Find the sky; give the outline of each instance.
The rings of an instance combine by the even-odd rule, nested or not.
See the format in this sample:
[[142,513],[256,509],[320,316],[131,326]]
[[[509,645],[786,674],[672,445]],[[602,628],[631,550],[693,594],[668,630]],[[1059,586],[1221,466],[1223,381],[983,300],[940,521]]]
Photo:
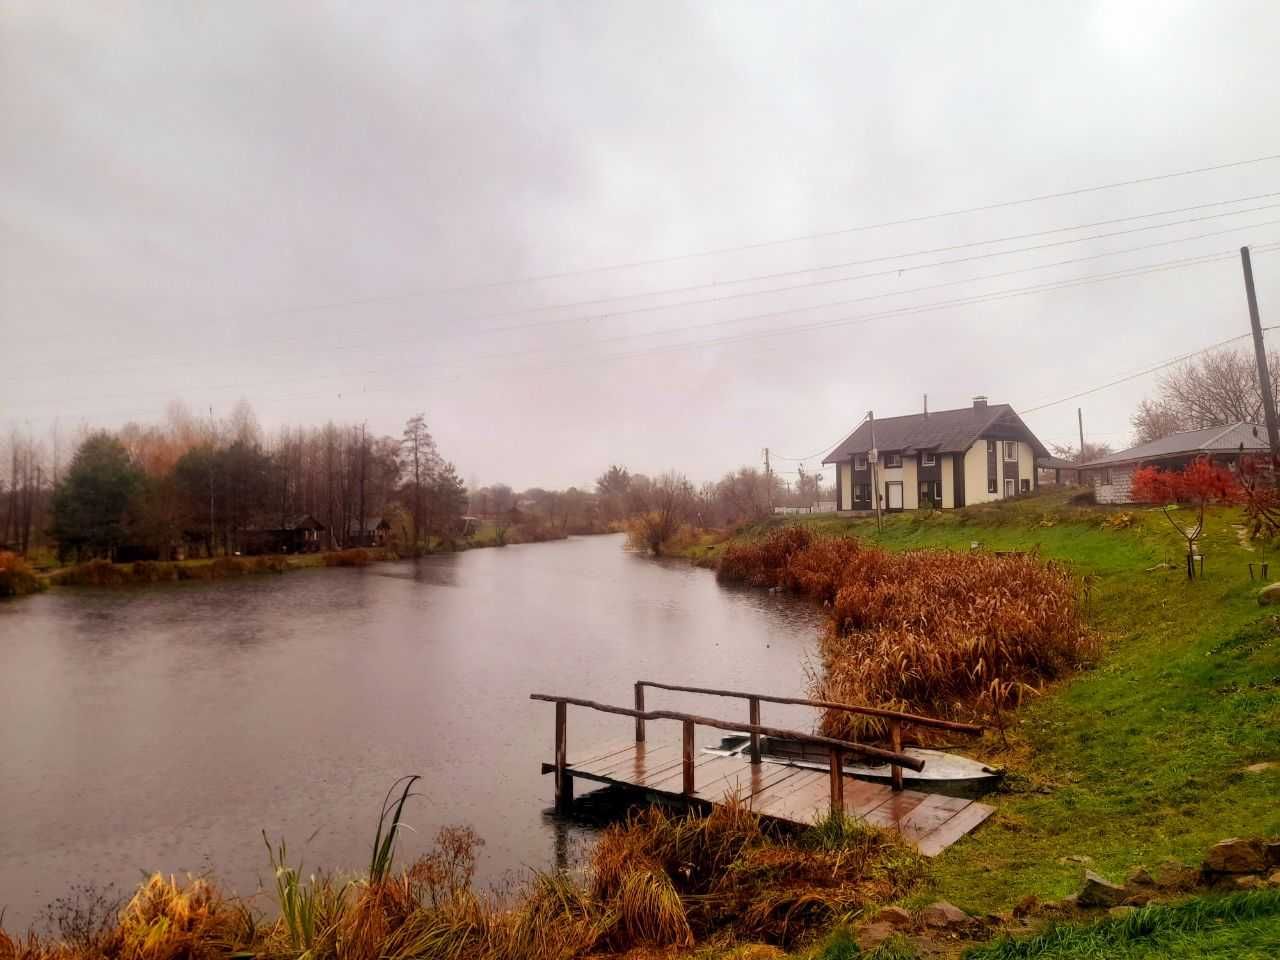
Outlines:
[[1280,162],[1280,88],[1273,80],[1280,5],[1272,3],[534,3],[39,3],[0,2],[0,430],[48,431],[162,420],[171,401],[219,417],[247,399],[264,428],[338,420],[392,435],[422,411],[444,454],[471,482],[553,487],[588,484],[612,462],[649,474],[675,468],[702,482],[771,452],[775,468],[811,468],[872,409],[881,416],[968,405],[975,393],[1015,405],[1045,444],[1074,442],[1080,406],[1088,440],[1126,446],[1134,404],[1153,389],[1156,374],[1035,409],[1250,331],[1237,249],[1252,245],[1263,323],[1279,320]]

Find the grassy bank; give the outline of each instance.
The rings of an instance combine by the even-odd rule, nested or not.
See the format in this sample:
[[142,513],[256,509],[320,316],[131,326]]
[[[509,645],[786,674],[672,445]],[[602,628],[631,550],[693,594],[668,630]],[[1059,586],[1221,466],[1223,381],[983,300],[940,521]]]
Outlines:
[[[955,512],[887,517],[880,533],[872,519],[800,518],[798,522],[819,533],[853,535],[893,550],[934,547],[1030,550],[1064,562],[1088,582],[1087,620],[1104,638],[1099,666],[1055,685],[1022,707],[1007,745],[989,737],[984,752],[1012,769],[1008,792],[996,798],[997,814],[983,828],[933,862],[929,896],[949,899],[974,913],[1007,908],[1026,893],[1060,897],[1077,889],[1085,866],[1119,878],[1131,867],[1173,857],[1193,860],[1213,841],[1235,834],[1280,834],[1280,644],[1280,622],[1256,603],[1257,582],[1250,583],[1247,563],[1267,560],[1280,578],[1280,553],[1271,545],[1242,543],[1236,510],[1211,510],[1202,544],[1206,577],[1187,583],[1178,540],[1158,510],[1072,507],[1061,493]],[[738,541],[758,538],[780,523],[772,522],[739,532]],[[706,563],[725,547],[698,549],[693,558]]]

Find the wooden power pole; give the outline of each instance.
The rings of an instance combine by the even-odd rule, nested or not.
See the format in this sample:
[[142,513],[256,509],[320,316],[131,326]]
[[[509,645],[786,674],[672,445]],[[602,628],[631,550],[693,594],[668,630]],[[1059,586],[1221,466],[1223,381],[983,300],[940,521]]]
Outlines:
[[[1263,337],[1254,283],[1249,247],[1243,246],[1240,251],[1257,365],[1273,468],[1280,465],[1280,433],[1278,433],[1276,409]],[[1280,485],[1280,472],[1273,470],[1276,475],[1276,482]]]
[[867,416],[870,426],[871,449],[868,456],[868,460],[873,500],[877,525],[877,533],[882,532],[881,508],[880,503],[880,493],[878,487],[878,450],[876,446],[874,420],[874,411],[869,411]]
[[1078,407],[1077,411],[1079,435],[1079,454],[1078,463],[1085,463],[1085,446],[1083,430],[1082,413],[1082,409]]

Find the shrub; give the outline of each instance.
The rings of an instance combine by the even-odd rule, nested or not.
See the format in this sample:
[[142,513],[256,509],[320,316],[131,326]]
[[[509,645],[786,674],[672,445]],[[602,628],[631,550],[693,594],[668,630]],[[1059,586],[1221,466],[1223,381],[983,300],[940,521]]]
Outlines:
[[55,582],[61,585],[86,586],[116,586],[124,584],[127,580],[124,568],[116,566],[106,559],[99,558],[65,569],[55,577]]
[[325,554],[325,565],[331,567],[363,567],[372,562],[372,557],[369,551],[363,548],[351,548]]
[[288,568],[288,563],[286,557],[275,555],[264,555],[253,558],[252,569],[255,573],[284,573]]
[[8,551],[0,551],[0,598],[16,597],[33,593],[43,589],[44,585],[24,559],[16,554]]
[[[1080,584],[1064,567],[1029,556],[997,556],[992,553],[927,550],[893,553],[846,538],[815,538],[801,527],[778,529],[759,542],[728,549],[718,572],[721,580],[788,589],[827,605],[831,615],[821,644],[822,672],[813,685],[816,697],[845,703],[921,711],[945,716],[988,719],[1017,704],[1024,694],[1086,662],[1096,643],[1079,614]],[[830,735],[853,740],[877,723],[845,713],[831,713],[824,719],[823,730]]]
[[206,565],[210,576],[215,579],[238,576],[248,573],[250,569],[249,561],[239,557],[231,556],[219,556]]

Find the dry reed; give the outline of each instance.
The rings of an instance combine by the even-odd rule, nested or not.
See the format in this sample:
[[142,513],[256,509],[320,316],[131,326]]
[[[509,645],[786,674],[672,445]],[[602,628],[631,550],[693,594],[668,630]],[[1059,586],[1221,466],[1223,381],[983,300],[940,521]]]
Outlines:
[[[718,574],[721,580],[788,589],[824,604],[830,617],[821,645],[822,673],[813,682],[816,697],[848,703],[913,710],[957,718],[996,719],[1025,695],[1088,661],[1097,643],[1079,613],[1080,583],[1063,566],[1031,556],[997,556],[991,553],[920,550],[896,553],[869,546],[851,538],[817,537],[797,526],[778,529],[757,543],[733,546],[724,554]],[[847,714],[832,714],[824,718],[823,732],[849,738],[864,736],[876,723]]]

